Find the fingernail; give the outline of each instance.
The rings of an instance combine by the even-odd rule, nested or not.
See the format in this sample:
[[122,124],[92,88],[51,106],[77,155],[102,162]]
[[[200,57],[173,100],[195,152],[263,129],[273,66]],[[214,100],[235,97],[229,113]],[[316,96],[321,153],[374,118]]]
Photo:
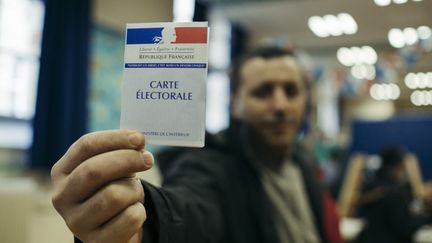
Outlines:
[[143,153],[144,161],[146,165],[146,166],[151,167],[152,167],[154,162],[154,158],[152,154],[153,153],[151,153],[148,151],[144,151]]
[[129,135],[128,138],[129,141],[131,145],[133,145],[135,147],[140,146],[142,143],[142,135],[139,133],[135,132],[135,133]]

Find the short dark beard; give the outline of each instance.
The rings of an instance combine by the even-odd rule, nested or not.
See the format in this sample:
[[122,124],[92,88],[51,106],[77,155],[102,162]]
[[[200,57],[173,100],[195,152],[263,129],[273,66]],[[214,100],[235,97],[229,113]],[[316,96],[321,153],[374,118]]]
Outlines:
[[245,140],[244,142],[248,144],[252,150],[253,154],[255,155],[257,160],[261,163],[265,163],[264,165],[274,170],[278,170],[285,161],[290,154],[293,146],[293,144],[289,144],[278,146],[273,145],[268,143],[266,139],[262,135],[262,134],[256,131],[256,129],[249,125],[244,124],[242,128],[243,137]]

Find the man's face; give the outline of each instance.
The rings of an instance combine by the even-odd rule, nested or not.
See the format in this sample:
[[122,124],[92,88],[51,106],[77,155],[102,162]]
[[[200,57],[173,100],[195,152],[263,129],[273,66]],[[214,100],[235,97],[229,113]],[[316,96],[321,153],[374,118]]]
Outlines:
[[233,109],[232,111],[234,118],[249,124],[259,139],[266,144],[275,147],[284,147],[291,144],[296,136],[304,113],[307,96],[305,85],[299,68],[296,62],[291,56],[280,57],[265,59],[257,57],[246,61],[241,68],[240,73],[240,84],[238,89],[232,100]]

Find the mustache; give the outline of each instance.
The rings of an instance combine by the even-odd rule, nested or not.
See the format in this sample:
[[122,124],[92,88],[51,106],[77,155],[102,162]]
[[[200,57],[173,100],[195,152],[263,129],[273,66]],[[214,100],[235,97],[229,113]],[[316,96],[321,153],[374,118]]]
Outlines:
[[264,124],[270,125],[280,123],[295,123],[296,121],[296,120],[293,116],[286,114],[273,114],[273,115],[265,117],[263,117],[262,122]]

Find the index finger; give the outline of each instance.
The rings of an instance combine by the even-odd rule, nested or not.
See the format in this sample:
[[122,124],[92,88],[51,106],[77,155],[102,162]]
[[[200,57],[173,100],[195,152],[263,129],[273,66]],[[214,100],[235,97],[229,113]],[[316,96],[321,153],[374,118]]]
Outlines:
[[83,136],[74,143],[71,146],[62,158],[57,162],[53,168],[53,171],[59,172],[63,174],[69,174],[79,165],[84,161],[96,155],[107,152],[120,149],[131,149],[140,150],[144,148],[144,136],[138,132],[130,130],[109,130],[105,131],[100,131],[87,134]]

